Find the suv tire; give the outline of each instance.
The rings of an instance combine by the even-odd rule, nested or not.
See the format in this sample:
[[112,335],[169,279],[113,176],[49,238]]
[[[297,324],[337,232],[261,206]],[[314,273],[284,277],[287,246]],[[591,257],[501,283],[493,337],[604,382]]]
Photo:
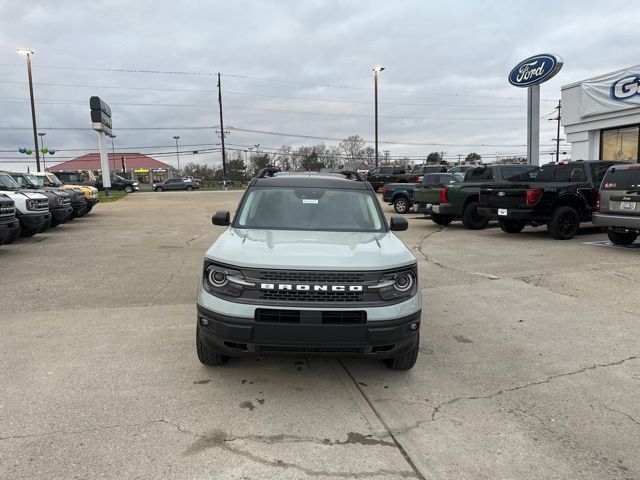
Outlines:
[[124,187],[124,191],[127,193],[132,193],[133,191],[133,187],[131,185],[127,185]]
[[611,242],[617,245],[629,245],[633,243],[639,235],[637,233],[629,232],[619,232],[611,229],[607,231],[608,238]]
[[548,231],[553,238],[561,240],[567,240],[573,238],[579,230],[580,222],[580,215],[574,208],[567,206],[560,206],[554,210],[552,216],[547,225]]
[[518,233],[522,231],[526,224],[525,222],[520,222],[516,220],[510,220],[500,219],[498,223],[499,223],[499,227],[504,231],[502,232],[513,234]]
[[162,192],[164,190],[163,187],[159,186],[160,187],[156,187],[155,191],[158,192]]
[[12,243],[16,240],[21,236],[22,229],[20,225],[18,225],[18,226],[13,232],[7,239],[4,243],[4,244],[8,244]]
[[419,350],[419,334],[412,349],[405,353],[395,357],[384,359],[384,362],[387,367],[393,370],[399,370],[399,371],[411,369],[415,364],[418,356]]
[[462,216],[462,220],[463,224],[467,229],[476,230],[484,229],[489,222],[489,218],[478,215],[478,208],[479,202],[470,202],[465,208]]
[[398,196],[395,200],[393,204],[395,212],[399,214],[404,214],[408,213],[410,209],[410,205],[408,200],[407,197],[402,196]]
[[438,214],[430,213],[432,214],[430,216],[432,221],[438,225],[442,226],[446,226],[450,224],[454,219],[456,217],[452,216],[440,214]]
[[229,359],[229,357],[209,349],[203,344],[200,338],[200,328],[198,324],[196,331],[196,345],[197,355],[200,362],[205,365],[212,366],[221,366],[225,364]]
[[187,185],[189,186],[186,186],[186,190],[188,191],[192,191],[193,189],[193,187],[191,185]]
[[22,229],[20,235],[21,237],[26,238],[31,237],[38,233],[39,233],[40,228],[32,228],[30,229]]

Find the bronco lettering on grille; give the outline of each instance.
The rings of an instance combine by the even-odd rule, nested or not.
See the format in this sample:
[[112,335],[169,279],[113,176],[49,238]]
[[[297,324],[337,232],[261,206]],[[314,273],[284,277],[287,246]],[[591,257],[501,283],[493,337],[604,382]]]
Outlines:
[[313,291],[352,292],[363,292],[364,289],[362,285],[332,285],[310,284],[285,284],[265,283],[261,283],[259,288],[263,290],[294,291]]

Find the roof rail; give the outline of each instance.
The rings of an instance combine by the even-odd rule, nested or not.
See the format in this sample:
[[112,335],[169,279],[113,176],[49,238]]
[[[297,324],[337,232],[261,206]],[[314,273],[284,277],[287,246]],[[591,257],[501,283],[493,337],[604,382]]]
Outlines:
[[276,173],[280,172],[280,169],[272,167],[267,167],[269,168],[264,168],[259,170],[255,178],[273,177]]
[[363,182],[367,180],[366,179],[364,175],[354,170],[347,170],[339,167],[336,169],[332,169],[331,173],[344,175],[347,178],[352,180],[361,181]]

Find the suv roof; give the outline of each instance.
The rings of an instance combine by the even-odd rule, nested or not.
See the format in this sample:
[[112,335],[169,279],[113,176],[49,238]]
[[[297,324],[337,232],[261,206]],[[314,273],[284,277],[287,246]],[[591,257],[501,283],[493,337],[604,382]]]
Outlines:
[[326,188],[361,190],[371,189],[369,183],[363,180],[356,180],[348,178],[346,174],[351,172],[337,173],[295,172],[274,172],[269,176],[259,176],[251,181],[250,186],[271,187],[295,187]]

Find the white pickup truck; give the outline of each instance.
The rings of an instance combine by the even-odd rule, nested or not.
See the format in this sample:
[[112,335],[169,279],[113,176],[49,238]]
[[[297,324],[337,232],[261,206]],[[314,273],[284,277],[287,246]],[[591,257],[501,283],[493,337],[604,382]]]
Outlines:
[[45,226],[50,225],[51,221],[48,198],[40,193],[22,191],[20,186],[8,173],[0,172],[0,192],[14,201],[16,210],[16,215],[20,223],[21,232],[20,235],[24,237],[30,237],[41,231]]

